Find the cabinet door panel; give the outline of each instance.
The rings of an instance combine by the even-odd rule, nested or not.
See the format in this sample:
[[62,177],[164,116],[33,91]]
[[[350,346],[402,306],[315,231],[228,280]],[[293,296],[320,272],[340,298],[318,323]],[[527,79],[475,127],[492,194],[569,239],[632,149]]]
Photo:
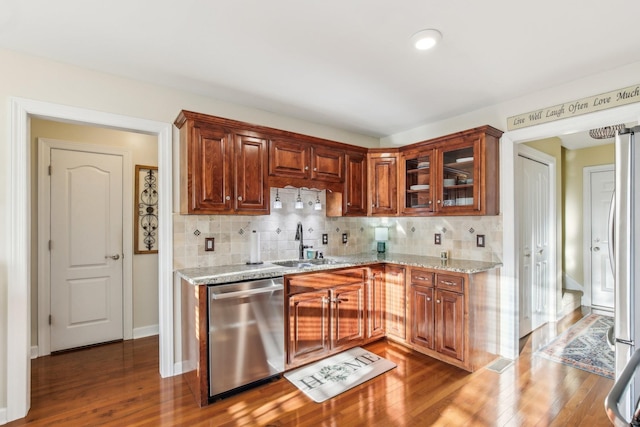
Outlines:
[[405,282],[405,268],[394,266],[385,266],[386,293],[386,326],[387,334],[405,340],[406,338],[406,305]]
[[294,295],[289,298],[289,352],[288,350],[289,363],[292,363],[322,354],[329,351],[329,291],[319,291],[317,292],[308,292],[298,295]]
[[384,271],[384,267],[372,267],[368,282],[368,287],[367,328],[367,338],[382,336],[385,334],[385,294]]
[[209,128],[204,126],[194,126],[193,130],[191,150],[193,170],[189,183],[192,189],[190,193],[192,198],[190,205],[195,212],[202,211],[224,211],[231,210],[231,196],[232,190],[230,173],[231,169],[231,162],[232,136],[222,130]]
[[435,325],[434,311],[433,288],[415,285],[412,285],[412,334],[411,341],[415,344],[431,349],[435,349],[434,339]]
[[235,159],[235,195],[236,199],[235,204],[237,210],[244,211],[251,211],[268,213],[269,209],[267,174],[266,166],[267,164],[267,140],[262,138],[248,135],[236,134]]
[[361,215],[366,216],[367,212],[367,197],[366,193],[367,183],[367,179],[366,156],[361,153],[347,153],[347,169],[345,187],[345,191],[346,195],[343,208],[344,215]]
[[323,181],[334,182],[344,182],[344,164],[345,154],[340,150],[317,147],[313,147],[311,178]]
[[371,213],[374,215],[396,215],[398,211],[397,208],[397,159],[394,157],[387,157],[383,158],[373,158],[371,168],[372,175],[371,186],[371,196],[372,200]]
[[437,308],[436,306],[437,351],[462,361],[464,359],[463,355],[464,333],[464,299],[463,295],[447,291],[437,290],[436,295]]
[[272,140],[269,145],[269,174],[273,176],[280,176],[298,178],[309,178],[309,162],[310,160],[309,145],[302,143],[292,141],[278,140]]
[[356,285],[346,285],[337,287],[332,291],[333,299],[333,305],[334,333],[331,346],[333,350],[346,346],[351,346],[364,339],[364,321],[363,317],[364,309],[364,282]]

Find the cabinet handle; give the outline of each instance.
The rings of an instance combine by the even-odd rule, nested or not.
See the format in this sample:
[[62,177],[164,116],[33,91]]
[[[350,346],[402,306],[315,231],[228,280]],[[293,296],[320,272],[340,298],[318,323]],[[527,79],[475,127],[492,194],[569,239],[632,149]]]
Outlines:
[[428,205],[431,205],[432,203],[432,202],[430,199],[428,202]]
[[242,196],[238,196],[238,201],[242,201]]
[[351,202],[347,202],[347,206],[351,206]]
[[443,281],[439,282],[445,285],[451,286],[455,286],[456,284],[454,282],[448,281]]
[[230,196],[226,196],[225,199],[225,200],[229,201],[227,200],[230,200]]
[[350,301],[348,299],[344,298],[343,299],[339,298],[335,298],[332,302],[339,303],[346,302]]
[[441,204],[441,200],[437,200],[437,204]]
[[429,280],[427,277],[417,276],[416,279],[421,280]]
[[426,298],[427,301],[431,301],[432,299],[429,297]]
[[315,167],[314,166],[313,171],[317,171],[317,167]]
[[436,303],[440,304],[442,302],[438,299],[437,298]]
[[304,170],[309,170],[309,168],[310,167],[306,166],[305,165]]
[[323,304],[327,304],[330,300],[326,297],[322,297],[322,302]]

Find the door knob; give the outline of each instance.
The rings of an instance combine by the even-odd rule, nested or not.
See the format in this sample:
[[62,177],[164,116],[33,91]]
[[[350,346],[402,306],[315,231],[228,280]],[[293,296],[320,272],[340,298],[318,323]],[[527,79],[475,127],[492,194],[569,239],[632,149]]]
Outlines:
[[593,247],[593,252],[597,252],[601,249],[599,247]]
[[112,256],[105,256],[105,259],[109,259],[109,258],[114,260],[118,260],[120,257],[120,255],[118,254],[116,254]]

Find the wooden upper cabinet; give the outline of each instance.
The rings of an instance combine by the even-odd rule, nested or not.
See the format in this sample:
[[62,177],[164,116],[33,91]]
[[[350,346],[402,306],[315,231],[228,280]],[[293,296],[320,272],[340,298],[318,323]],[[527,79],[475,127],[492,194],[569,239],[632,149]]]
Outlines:
[[369,154],[369,175],[371,178],[369,181],[370,210],[369,211],[372,216],[394,216],[398,214],[398,206],[397,177],[398,173],[397,158],[397,153],[390,154]]
[[276,139],[272,139],[269,145],[269,175],[297,178],[309,178],[310,174],[310,146],[306,143],[288,140]]
[[367,216],[367,161],[365,153],[353,152],[346,153],[346,175],[343,202],[343,215],[348,216]]
[[231,198],[232,194],[231,176],[232,164],[231,158],[233,135],[223,129],[212,127],[205,124],[189,123],[184,129],[184,135],[181,135],[181,213],[216,213],[230,211],[232,204]]
[[235,206],[236,210],[244,212],[269,213],[269,191],[267,179],[267,155],[268,143],[267,139],[254,135],[241,133],[235,135],[235,158],[234,163],[235,181]]
[[489,126],[483,126],[401,148],[401,190],[403,194],[400,210],[402,215],[497,215],[499,211],[499,139],[503,132]]
[[344,169],[345,155],[344,151],[338,149],[312,146],[311,179],[332,182],[344,182]]
[[258,133],[244,130],[233,122],[204,115],[182,111],[175,123],[180,130],[180,211],[184,214],[214,214],[231,213],[260,215],[269,213],[269,204],[267,174],[267,154],[268,140]]

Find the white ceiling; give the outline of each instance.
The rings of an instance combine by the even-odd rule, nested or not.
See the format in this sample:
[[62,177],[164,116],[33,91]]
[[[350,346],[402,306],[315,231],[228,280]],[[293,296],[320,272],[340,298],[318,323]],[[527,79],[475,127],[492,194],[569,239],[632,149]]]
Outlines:
[[[0,46],[88,68],[201,94],[213,98],[365,134],[380,137],[512,99],[640,60],[640,32],[635,17],[640,16],[640,2],[633,0],[583,0],[579,2],[548,0],[517,2],[510,0],[458,1],[408,0],[393,2],[386,0],[109,0],[0,0]],[[438,28],[443,34],[442,42],[433,51],[417,52],[409,43],[410,35],[424,28]]]

